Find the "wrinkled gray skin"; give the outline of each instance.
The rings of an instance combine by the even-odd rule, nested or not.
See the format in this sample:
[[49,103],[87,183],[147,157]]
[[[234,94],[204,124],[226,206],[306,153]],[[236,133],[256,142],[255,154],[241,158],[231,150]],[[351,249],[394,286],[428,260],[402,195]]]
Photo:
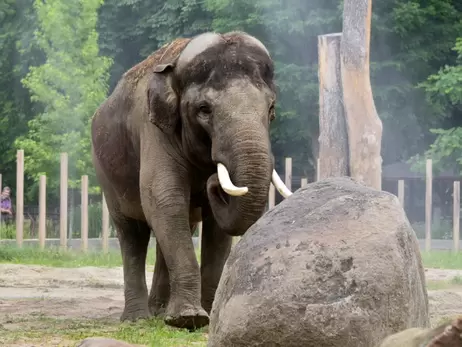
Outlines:
[[[269,133],[270,122],[274,117],[275,88],[273,81],[273,64],[268,52],[261,42],[245,33],[234,32],[221,35],[210,33],[203,34],[193,39],[179,39],[161,48],[150,57],[125,73],[115,90],[96,112],[92,124],[93,161],[98,179],[107,200],[110,215],[115,224],[123,258],[125,307],[120,320],[134,320],[160,314],[168,325],[177,327],[198,328],[208,324],[208,317],[224,264],[230,251],[232,236],[242,235],[264,213],[273,165]],[[248,194],[232,198],[222,191],[217,178],[217,163],[224,163],[235,186],[248,186]],[[151,291],[148,297],[145,275],[145,263],[151,228],[157,240],[156,263]],[[202,218],[203,224],[201,263],[200,269],[196,259],[191,234],[195,226]]]

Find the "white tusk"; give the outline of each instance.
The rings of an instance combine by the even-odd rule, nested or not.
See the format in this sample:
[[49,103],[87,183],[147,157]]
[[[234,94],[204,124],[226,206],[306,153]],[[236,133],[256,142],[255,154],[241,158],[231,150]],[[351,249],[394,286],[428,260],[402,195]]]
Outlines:
[[273,169],[272,176],[272,181],[275,187],[284,198],[288,198],[292,193],[287,187],[281,179],[276,171],[276,170]]
[[237,187],[233,184],[231,180],[227,169],[223,164],[219,163],[217,165],[217,170],[219,182],[221,187],[225,192],[231,196],[240,196],[244,195],[248,192],[248,188],[246,187]]

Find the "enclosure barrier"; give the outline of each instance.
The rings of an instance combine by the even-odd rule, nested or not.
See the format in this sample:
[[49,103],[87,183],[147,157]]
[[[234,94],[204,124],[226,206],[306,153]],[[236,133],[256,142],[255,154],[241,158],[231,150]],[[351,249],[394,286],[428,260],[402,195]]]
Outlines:
[[[68,160],[67,153],[61,153],[60,176],[60,205],[59,228],[59,243],[62,249],[66,249],[68,245]],[[24,150],[17,150],[17,157],[16,214],[16,243],[18,247],[22,247],[24,242]],[[433,184],[432,159],[426,159],[426,169],[425,220],[425,250],[430,251],[432,247],[432,196]],[[86,253],[89,247],[88,228],[89,215],[88,210],[88,176],[84,174],[81,178],[81,250]],[[42,175],[39,180],[39,214],[38,241],[40,249],[44,249],[47,241],[46,218],[46,176]],[[460,182],[456,180],[453,184],[453,241],[451,249],[455,252],[459,252],[460,248]],[[106,199],[102,193],[101,237],[100,238],[102,252],[107,253],[109,249],[109,214]],[[285,184],[292,191],[292,158],[288,157],[285,160]],[[276,204],[276,189],[271,182],[268,194],[268,209],[272,209]],[[405,196],[405,180],[399,180],[397,197],[402,206],[404,206]],[[322,177],[320,171],[322,167],[319,159],[317,159],[316,180]],[[308,177],[302,177],[300,181],[300,187],[305,187],[308,183]],[[199,247],[202,231],[202,223],[199,223]],[[0,191],[2,186],[2,177],[0,173]],[[0,231],[4,225],[0,224]]]

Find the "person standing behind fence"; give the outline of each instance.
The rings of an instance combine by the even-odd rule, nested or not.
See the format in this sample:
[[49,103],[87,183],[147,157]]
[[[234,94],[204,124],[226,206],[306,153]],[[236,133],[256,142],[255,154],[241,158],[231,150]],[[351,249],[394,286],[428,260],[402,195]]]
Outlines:
[[6,225],[10,225],[13,219],[13,211],[11,197],[10,198],[11,189],[8,187],[4,187],[4,188],[1,194],[1,200],[0,209],[2,222],[6,224]]

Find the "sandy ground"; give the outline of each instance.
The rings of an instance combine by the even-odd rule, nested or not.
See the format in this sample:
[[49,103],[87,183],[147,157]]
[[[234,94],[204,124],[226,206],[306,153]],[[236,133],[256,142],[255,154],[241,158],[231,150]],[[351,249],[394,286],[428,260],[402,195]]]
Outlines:
[[[123,277],[122,268],[109,269],[92,267],[73,268],[69,269],[35,266],[0,264],[0,343],[3,330],[19,329],[18,322],[22,323],[20,329],[33,329],[34,323],[34,317],[46,317],[76,319],[95,319],[103,318],[117,321],[122,311],[123,305]],[[462,286],[440,290],[429,290],[429,297],[431,318],[433,325],[443,317],[462,313]],[[427,281],[445,281],[450,280],[456,276],[462,276],[462,270],[448,270],[426,269],[426,275]],[[42,346],[39,344],[22,342],[3,346]],[[147,282],[150,286],[153,272],[147,271]],[[63,346],[64,344],[56,342],[55,346]],[[49,342],[45,345],[50,346]]]

